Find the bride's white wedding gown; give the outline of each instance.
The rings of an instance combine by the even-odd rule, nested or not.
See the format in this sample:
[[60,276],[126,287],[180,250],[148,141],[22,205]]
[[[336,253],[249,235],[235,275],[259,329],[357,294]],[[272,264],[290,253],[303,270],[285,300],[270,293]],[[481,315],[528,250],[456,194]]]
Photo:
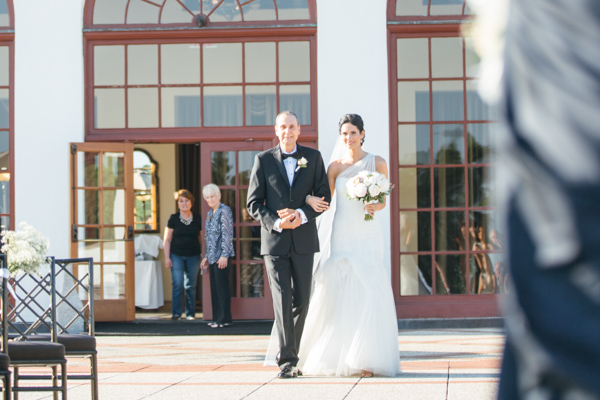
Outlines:
[[377,375],[394,376],[400,372],[397,319],[390,279],[390,273],[383,260],[384,244],[385,240],[380,225],[383,221],[376,215],[373,221],[364,221],[364,204],[346,197],[346,181],[362,170],[375,171],[375,157],[368,153],[364,158],[341,173],[335,183],[336,204],[330,240],[330,254],[324,252],[323,259],[315,272],[313,290],[307,318],[300,346],[298,366],[304,375],[346,376],[360,374],[361,370],[370,371]]

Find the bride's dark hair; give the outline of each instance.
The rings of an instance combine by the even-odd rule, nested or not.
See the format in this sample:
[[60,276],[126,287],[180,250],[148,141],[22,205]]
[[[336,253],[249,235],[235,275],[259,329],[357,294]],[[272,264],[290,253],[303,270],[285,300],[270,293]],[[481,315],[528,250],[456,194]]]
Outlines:
[[[356,114],[345,114],[341,119],[338,125],[339,127],[340,132],[342,127],[345,123],[350,123],[358,128],[359,132],[363,132],[364,130],[364,123],[360,115]],[[361,147],[364,142],[364,136],[361,140]]]

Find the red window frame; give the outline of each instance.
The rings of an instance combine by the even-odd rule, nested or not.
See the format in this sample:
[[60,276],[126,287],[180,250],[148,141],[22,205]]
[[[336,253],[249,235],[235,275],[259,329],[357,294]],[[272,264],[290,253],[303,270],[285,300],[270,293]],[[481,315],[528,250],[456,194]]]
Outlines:
[[11,230],[15,229],[15,167],[14,128],[14,36],[14,8],[12,0],[6,0],[9,18],[9,22],[8,26],[0,27],[0,46],[7,46],[9,50],[9,82],[8,86],[0,86],[0,89],[8,89],[9,93],[9,124],[8,129],[3,129],[3,131],[8,131],[9,141],[8,147],[9,151],[9,165],[8,170],[0,172],[9,174],[10,178],[9,191],[9,213],[0,214],[0,218],[9,218],[9,224],[6,228]]

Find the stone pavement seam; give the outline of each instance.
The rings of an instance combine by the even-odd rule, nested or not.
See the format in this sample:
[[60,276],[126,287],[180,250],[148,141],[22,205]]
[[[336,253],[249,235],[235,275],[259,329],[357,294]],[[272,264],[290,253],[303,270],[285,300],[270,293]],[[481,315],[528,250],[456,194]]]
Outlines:
[[245,396],[240,399],[241,400],[242,400],[251,396],[251,395],[270,383],[272,383],[278,377],[275,377],[271,379],[271,380],[264,383],[257,388],[252,391]]

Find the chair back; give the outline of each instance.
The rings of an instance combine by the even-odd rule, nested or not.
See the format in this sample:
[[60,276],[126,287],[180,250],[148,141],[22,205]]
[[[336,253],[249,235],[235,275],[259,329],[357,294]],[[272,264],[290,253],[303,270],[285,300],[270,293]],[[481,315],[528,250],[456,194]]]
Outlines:
[[52,295],[55,299],[55,308],[58,334],[70,334],[85,333],[95,336],[94,307],[94,275],[93,258],[74,258],[70,259],[54,259],[50,269],[53,276]]

